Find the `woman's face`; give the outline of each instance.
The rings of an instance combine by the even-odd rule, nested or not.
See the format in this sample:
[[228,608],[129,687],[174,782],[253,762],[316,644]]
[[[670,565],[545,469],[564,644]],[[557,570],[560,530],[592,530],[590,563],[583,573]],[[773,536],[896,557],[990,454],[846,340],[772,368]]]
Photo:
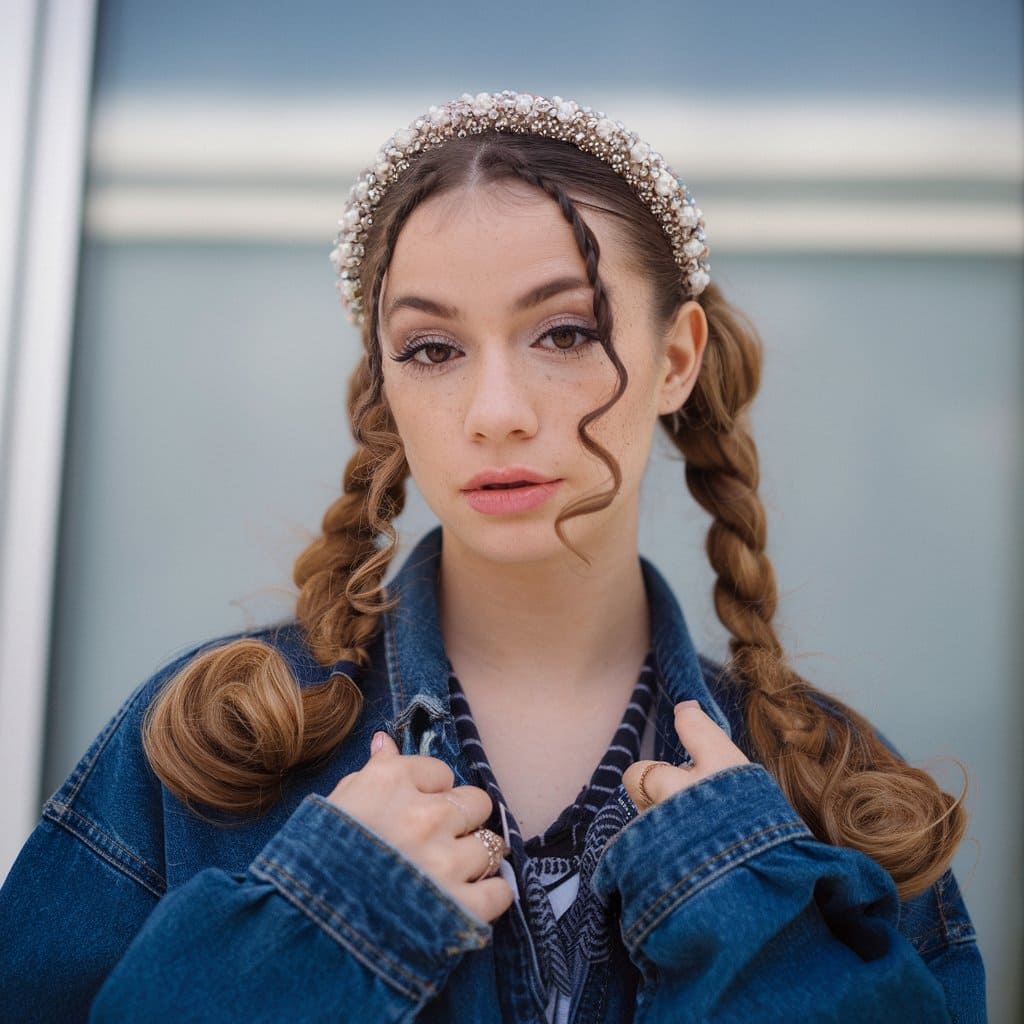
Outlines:
[[[443,528],[447,555],[460,551],[493,561],[526,563],[571,557],[552,528],[559,511],[573,500],[605,490],[612,481],[607,467],[581,445],[576,427],[582,417],[609,399],[617,385],[616,372],[594,335],[592,293],[571,228],[552,199],[521,183],[462,189],[427,200],[414,210],[400,233],[381,292],[380,321],[385,395],[401,435],[412,476]],[[695,383],[707,331],[702,309],[688,302],[661,338],[652,321],[649,284],[628,266],[627,253],[607,214],[583,212],[600,245],[599,272],[612,302],[614,346],[629,375],[629,386],[615,405],[589,427],[589,433],[615,457],[622,471],[621,491],[607,509],[567,520],[566,537],[592,560],[608,553],[608,546],[636,545],[639,488],[659,415],[679,409]]]

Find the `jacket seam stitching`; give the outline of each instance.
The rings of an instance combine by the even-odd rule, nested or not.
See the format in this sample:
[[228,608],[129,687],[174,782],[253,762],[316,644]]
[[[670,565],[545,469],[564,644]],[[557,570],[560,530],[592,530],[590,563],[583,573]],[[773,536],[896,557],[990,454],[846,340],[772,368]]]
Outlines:
[[[166,881],[146,863],[128,850],[97,826],[71,809],[58,803],[51,802],[44,808],[43,817],[64,829],[101,859],[131,879],[159,900],[166,893]],[[93,837],[93,833],[123,853],[123,859],[97,843]],[[81,828],[72,818],[84,823],[85,828]],[[147,878],[143,872],[149,873],[156,882]],[[61,813],[55,813],[54,808],[61,808]]]
[[[643,911],[626,931],[624,937],[638,946],[678,905],[723,874],[776,846],[810,834],[804,822],[799,819],[767,827],[736,842],[701,862]],[[762,837],[786,830],[786,834],[777,834],[771,839],[766,838],[739,859],[728,863],[693,881],[695,877],[736,849]],[[659,906],[668,901],[669,905],[658,911]]]
[[[662,730],[660,726],[663,720],[667,721],[671,719],[674,706],[670,694],[667,689],[660,669],[655,673],[656,693],[657,700],[653,709],[653,724],[655,729],[656,757],[670,755],[674,756],[673,747],[678,746],[677,738],[671,729]],[[660,743],[660,750],[656,749]]]
[[[264,872],[254,869],[253,873],[272,884],[288,901],[356,957],[364,965],[407,998],[415,999],[432,996],[436,991],[433,985],[410,972],[387,955],[351,925],[347,924],[337,911],[314,894],[280,864],[260,856],[255,863],[266,867]],[[379,969],[373,962],[374,957],[390,966],[400,975],[408,979],[414,988],[406,988],[400,980]],[[277,876],[278,874],[303,895],[309,904],[290,891]],[[326,917],[315,914],[310,904],[321,909]],[[353,938],[349,940],[343,932],[350,933]],[[369,951],[369,957],[360,946]]]
[[941,879],[935,882],[932,887],[935,899],[938,914],[944,939],[948,942],[950,938],[950,930],[944,906],[944,888]]
[[[471,934],[480,928],[476,921],[467,917],[464,911],[453,901],[428,877],[421,872],[412,862],[405,858],[389,844],[383,841],[375,834],[364,827],[357,819],[353,818],[324,798],[316,794],[311,794],[312,802],[326,810],[343,822],[346,826],[355,828],[380,851],[416,873],[417,877],[424,881],[451,912],[458,917],[460,921],[470,926],[469,930]],[[465,929],[461,934],[466,934]]]
[[923,957],[938,952],[943,952],[955,946],[977,944],[977,936],[972,926],[965,926],[968,930],[962,934],[955,936],[948,934],[940,940],[933,943],[923,944],[917,951]]
[[[720,779],[759,769],[766,771],[763,766],[755,762],[748,762],[743,764],[731,766],[714,773],[714,779]],[[628,829],[634,827],[635,823],[643,818],[643,813],[639,813],[636,817],[609,839],[604,848],[602,855],[603,857],[619,843],[625,841],[629,833]],[[761,832],[752,834],[749,838],[753,838]],[[806,828],[805,822],[799,821],[802,825]],[[739,840],[740,843],[748,840]],[[785,824],[792,824],[790,821]]]
[[395,690],[392,691],[392,714],[397,716],[399,707],[404,707],[406,702],[405,689],[399,664],[396,633],[397,625],[392,611],[387,611],[385,615],[385,635],[386,639],[385,660],[388,671],[389,678],[397,689],[398,701],[395,701]]
[[135,697],[122,705],[97,739],[92,751],[92,756],[85,760],[77,767],[71,787],[67,795],[67,804],[70,805],[77,797],[82,787],[92,771],[98,759],[128,712],[134,704]]

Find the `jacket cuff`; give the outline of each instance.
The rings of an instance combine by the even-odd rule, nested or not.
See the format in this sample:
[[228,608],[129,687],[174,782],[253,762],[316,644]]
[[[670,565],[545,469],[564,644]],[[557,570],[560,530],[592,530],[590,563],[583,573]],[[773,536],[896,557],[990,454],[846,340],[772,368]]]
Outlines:
[[[596,868],[591,886],[606,902],[616,891],[621,897],[622,933],[628,947],[633,950],[677,906],[732,868],[774,846],[800,838],[814,838],[769,773],[760,764],[750,763],[720,771],[655,805],[624,826],[606,846]],[[653,851],[671,852],[670,856],[652,855]]]
[[487,946],[493,929],[463,907],[388,842],[322,796],[310,794],[249,866],[251,876],[274,885],[280,894],[362,964],[415,1001],[435,996],[464,952]]

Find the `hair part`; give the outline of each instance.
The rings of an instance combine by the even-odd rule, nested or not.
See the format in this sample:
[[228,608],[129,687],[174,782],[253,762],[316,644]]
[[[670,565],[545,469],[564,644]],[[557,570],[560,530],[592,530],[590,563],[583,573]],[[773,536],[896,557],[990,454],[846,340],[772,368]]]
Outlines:
[[[962,794],[955,799],[892,752],[862,716],[801,678],[789,665],[773,624],[777,603],[776,576],[766,552],[766,513],[758,495],[759,463],[747,412],[760,384],[762,345],[756,331],[711,284],[698,299],[708,320],[708,340],[696,384],[683,409],[660,418],[668,436],[684,458],[686,483],[694,499],[712,516],[705,549],[716,576],[715,611],[731,635],[726,684],[738,689],[745,716],[748,753],[769,768],[802,818],[822,841],[862,850],[888,870],[904,898],[929,886],[944,872],[967,826]],[[612,217],[638,272],[652,285],[654,325],[662,332],[688,297],[668,239],[646,206],[608,165],[566,143],[533,135],[488,134],[463,137],[422,155],[383,196],[367,238],[361,276],[370,284],[363,356],[349,383],[349,416],[357,446],[343,477],[343,492],[324,515],[322,534],[296,559],[297,618],[316,659],[327,666],[344,657],[362,663],[388,603],[381,581],[398,544],[393,521],[402,509],[408,465],[384,397],[378,306],[383,282],[403,225],[422,201],[459,188],[518,180],[552,198],[571,227],[591,284],[597,334],[619,381],[611,398],[579,420],[580,445],[606,465],[613,480],[609,489],[577,499],[559,512],[554,527],[566,547],[565,521],[606,508],[619,492],[622,477],[616,460],[586,429],[620,399],[629,379],[614,347],[612,309],[599,273],[600,245],[577,207],[596,209]],[[145,725],[146,752],[158,776],[182,799],[243,814],[260,812],[279,794],[281,778],[340,744],[359,716],[362,698],[352,681],[338,675],[320,686],[301,689],[278,653],[251,638],[200,654],[160,692]]]

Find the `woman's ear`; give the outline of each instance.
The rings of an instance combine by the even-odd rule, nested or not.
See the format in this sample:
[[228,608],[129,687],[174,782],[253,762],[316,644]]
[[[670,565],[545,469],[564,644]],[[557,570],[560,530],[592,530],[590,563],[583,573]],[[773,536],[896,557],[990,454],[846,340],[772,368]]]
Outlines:
[[698,377],[708,335],[707,319],[703,309],[694,299],[680,306],[668,327],[662,341],[662,366],[657,414],[662,415],[674,412],[681,408],[691,393]]

